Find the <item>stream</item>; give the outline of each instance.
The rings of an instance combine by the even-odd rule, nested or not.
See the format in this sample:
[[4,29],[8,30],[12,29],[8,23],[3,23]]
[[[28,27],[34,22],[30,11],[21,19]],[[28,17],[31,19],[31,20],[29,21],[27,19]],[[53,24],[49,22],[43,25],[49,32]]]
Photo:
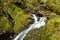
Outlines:
[[34,19],[34,23],[29,26],[30,27],[25,30],[19,33],[13,40],[23,40],[29,31],[34,30],[32,29],[37,29],[42,27],[45,26],[47,18],[45,17],[38,17],[40,18],[38,22],[38,20],[37,16],[34,14],[32,14],[33,17],[32,18]]

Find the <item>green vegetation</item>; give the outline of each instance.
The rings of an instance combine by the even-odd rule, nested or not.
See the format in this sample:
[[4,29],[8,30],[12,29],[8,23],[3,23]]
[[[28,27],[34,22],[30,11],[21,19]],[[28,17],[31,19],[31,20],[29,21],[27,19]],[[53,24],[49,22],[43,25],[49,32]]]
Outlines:
[[52,10],[58,14],[60,14],[60,0],[49,0],[51,1],[47,0],[47,2],[46,3],[48,8]]
[[11,29],[11,27],[9,21],[5,16],[1,16],[0,19],[0,31],[10,31]]
[[[43,27],[40,29],[33,30],[30,32],[28,34],[24,39],[25,40],[60,40],[60,31],[59,33],[60,29],[60,0],[45,0],[47,1],[41,0],[0,0],[0,32],[5,32],[3,31],[8,32],[15,30],[14,31],[16,36],[16,34],[17,34],[26,28],[29,27],[29,24],[32,23],[33,19],[32,21],[31,14],[35,13],[34,14],[41,14],[47,17],[48,17],[47,23],[45,27]],[[42,4],[46,4],[45,8],[44,6],[39,6]],[[41,12],[43,13],[38,13]],[[38,15],[38,16],[39,16],[40,15]]]

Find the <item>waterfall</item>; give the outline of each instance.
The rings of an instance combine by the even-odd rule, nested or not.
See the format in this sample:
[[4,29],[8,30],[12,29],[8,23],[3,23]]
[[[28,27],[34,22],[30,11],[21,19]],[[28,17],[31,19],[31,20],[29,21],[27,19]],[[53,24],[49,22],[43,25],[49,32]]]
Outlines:
[[18,34],[13,40],[23,40],[25,36],[26,36],[28,32],[34,29],[41,28],[39,27],[45,26],[45,23],[47,19],[46,17],[40,17],[40,19],[41,20],[37,21],[38,19],[35,14],[31,14],[34,16],[32,18],[34,19],[34,23],[30,25],[31,26],[27,29]]

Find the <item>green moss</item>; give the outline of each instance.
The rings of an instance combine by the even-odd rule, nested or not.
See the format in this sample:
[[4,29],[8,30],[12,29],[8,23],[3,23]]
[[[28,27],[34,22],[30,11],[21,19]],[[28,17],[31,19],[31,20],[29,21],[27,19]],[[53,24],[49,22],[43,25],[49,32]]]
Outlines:
[[31,17],[25,13],[21,8],[17,7],[14,5],[15,6],[11,5],[12,6],[5,5],[4,8],[8,14],[10,14],[14,21],[14,32],[17,33],[25,27],[25,25],[27,25],[30,21],[31,20],[27,19]]
[[[60,37],[60,35],[59,35],[60,21],[59,21],[60,19],[59,19],[60,17],[57,17],[50,20],[50,22],[47,23],[50,24],[49,26],[50,26],[49,31],[48,31],[50,33],[48,34],[48,38],[49,40],[60,40],[59,37]],[[53,25],[51,25],[53,23]],[[52,22],[50,23],[50,22]],[[51,25],[51,26],[50,25]],[[52,28],[51,28],[52,27]],[[48,30],[48,29],[47,29]],[[51,30],[51,31],[50,30]],[[49,31],[50,31],[50,32]]]
[[49,0],[51,1],[47,0],[46,4],[48,8],[53,10],[55,12],[59,14],[60,14],[60,1],[58,0]]
[[30,22],[28,18],[29,18],[29,16],[24,14],[23,13],[20,17],[16,18],[15,25],[14,24],[14,29],[16,33],[20,31],[25,27],[27,27],[24,25],[26,25]]
[[46,5],[46,8],[50,10],[51,11],[56,12],[54,13],[60,14],[60,0],[41,0],[38,2],[43,3],[47,4]]
[[11,29],[11,27],[9,21],[5,16],[1,16],[0,19],[0,31],[10,31]]

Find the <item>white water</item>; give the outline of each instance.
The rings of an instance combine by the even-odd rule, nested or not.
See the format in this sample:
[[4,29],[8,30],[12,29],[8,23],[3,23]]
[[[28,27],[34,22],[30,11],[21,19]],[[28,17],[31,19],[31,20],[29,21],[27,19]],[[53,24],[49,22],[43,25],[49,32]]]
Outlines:
[[29,28],[23,31],[16,36],[14,40],[23,40],[25,36],[26,36],[28,32],[34,29],[41,28],[39,27],[45,26],[45,23],[47,19],[45,18],[47,17],[40,17],[40,19],[41,20],[37,21],[38,19],[34,13],[32,18],[34,19],[34,23],[32,25],[31,24]]

